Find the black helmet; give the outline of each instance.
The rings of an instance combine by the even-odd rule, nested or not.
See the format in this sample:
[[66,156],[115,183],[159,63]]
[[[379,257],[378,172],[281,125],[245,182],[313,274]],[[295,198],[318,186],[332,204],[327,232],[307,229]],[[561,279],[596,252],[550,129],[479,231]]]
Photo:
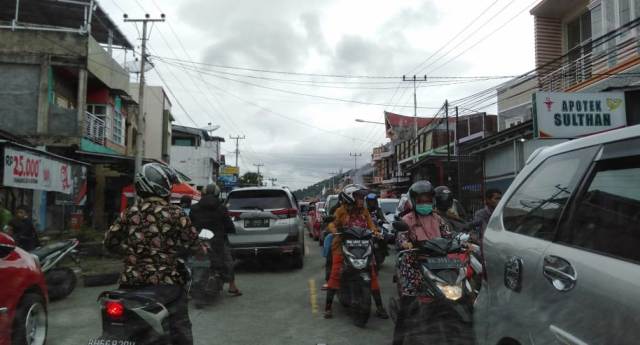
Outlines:
[[434,189],[434,195],[435,193],[434,200],[435,206],[439,211],[445,212],[452,207],[453,203],[453,194],[450,189],[446,186],[439,186]]
[[210,184],[209,184],[202,189],[202,194],[204,195],[208,195],[210,194],[216,197],[218,197],[220,193],[220,189],[217,184],[213,183],[212,183]]
[[177,180],[177,177],[172,169],[158,163],[149,163],[142,166],[140,171],[136,176],[134,182],[135,189],[138,196],[145,198],[153,196],[164,198],[168,198],[171,194],[172,184],[173,186],[172,180]]
[[413,206],[417,205],[416,201],[419,195],[423,194],[427,194],[434,195],[434,190],[432,184],[426,180],[421,180],[423,181],[418,181],[411,185],[408,192],[410,201]]

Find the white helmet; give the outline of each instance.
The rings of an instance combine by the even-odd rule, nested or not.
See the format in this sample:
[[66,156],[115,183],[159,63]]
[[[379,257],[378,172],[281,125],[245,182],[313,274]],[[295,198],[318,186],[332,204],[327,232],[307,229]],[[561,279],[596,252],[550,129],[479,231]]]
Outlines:
[[367,191],[367,188],[361,185],[357,184],[350,184],[345,186],[339,196],[342,201],[347,204],[355,204],[356,199],[360,198],[364,199]]

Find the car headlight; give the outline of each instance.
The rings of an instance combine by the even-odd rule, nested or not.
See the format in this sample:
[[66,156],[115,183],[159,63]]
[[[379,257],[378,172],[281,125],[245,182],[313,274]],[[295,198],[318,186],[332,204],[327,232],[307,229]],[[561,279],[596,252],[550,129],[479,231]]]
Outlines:
[[448,285],[440,283],[436,283],[437,286],[441,291],[446,298],[454,301],[460,299],[462,296],[462,287],[459,285]]

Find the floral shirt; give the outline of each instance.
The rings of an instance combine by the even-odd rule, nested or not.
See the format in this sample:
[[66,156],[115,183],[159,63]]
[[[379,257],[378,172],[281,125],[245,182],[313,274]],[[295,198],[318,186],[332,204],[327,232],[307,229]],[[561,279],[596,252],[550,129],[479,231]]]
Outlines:
[[172,205],[160,198],[150,197],[124,211],[105,234],[104,245],[109,251],[124,255],[124,270],[120,277],[120,285],[136,285],[185,284],[184,280],[179,271],[180,256],[197,250],[200,245],[196,229],[192,226],[189,218],[179,206]]

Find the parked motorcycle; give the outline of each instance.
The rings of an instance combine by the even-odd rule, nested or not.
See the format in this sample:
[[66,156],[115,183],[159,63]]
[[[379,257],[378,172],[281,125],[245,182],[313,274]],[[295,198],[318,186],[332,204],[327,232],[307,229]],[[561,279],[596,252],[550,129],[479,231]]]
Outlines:
[[[406,345],[419,344],[464,344],[473,343],[471,324],[473,303],[477,294],[470,281],[474,274],[471,264],[469,249],[466,243],[470,235],[466,234],[458,234],[452,238],[437,238],[419,243],[414,249],[399,251],[398,259],[411,252],[417,257],[422,275],[421,291],[415,296],[392,297],[390,301],[390,308],[392,319],[397,323],[401,318],[402,326],[397,328],[393,339],[403,339],[402,343]],[[401,284],[402,276],[397,276],[396,283]]]
[[355,325],[359,327],[364,327],[368,321],[370,315],[371,303],[371,266],[374,260],[372,239],[374,234],[368,229],[354,227],[341,231],[337,235],[342,237],[342,252],[344,260],[342,268],[340,287],[338,295],[341,304],[348,309],[351,317]]
[[[187,287],[194,302],[195,307],[199,309],[204,307],[209,304],[220,295],[223,288],[223,281],[219,272],[211,269],[211,260],[209,256],[204,254],[191,257],[188,261],[187,266],[190,271],[191,280]],[[216,235],[210,230],[206,229],[202,229],[199,235],[200,240],[206,243],[210,249],[208,242]]]
[[75,288],[77,283],[77,275],[71,267],[63,267],[59,264],[66,258],[71,258],[77,266],[79,261],[76,248],[79,244],[78,239],[70,239],[49,244],[36,248],[31,252],[39,261],[46,280],[49,298],[52,300],[57,300],[62,299],[70,295]]

